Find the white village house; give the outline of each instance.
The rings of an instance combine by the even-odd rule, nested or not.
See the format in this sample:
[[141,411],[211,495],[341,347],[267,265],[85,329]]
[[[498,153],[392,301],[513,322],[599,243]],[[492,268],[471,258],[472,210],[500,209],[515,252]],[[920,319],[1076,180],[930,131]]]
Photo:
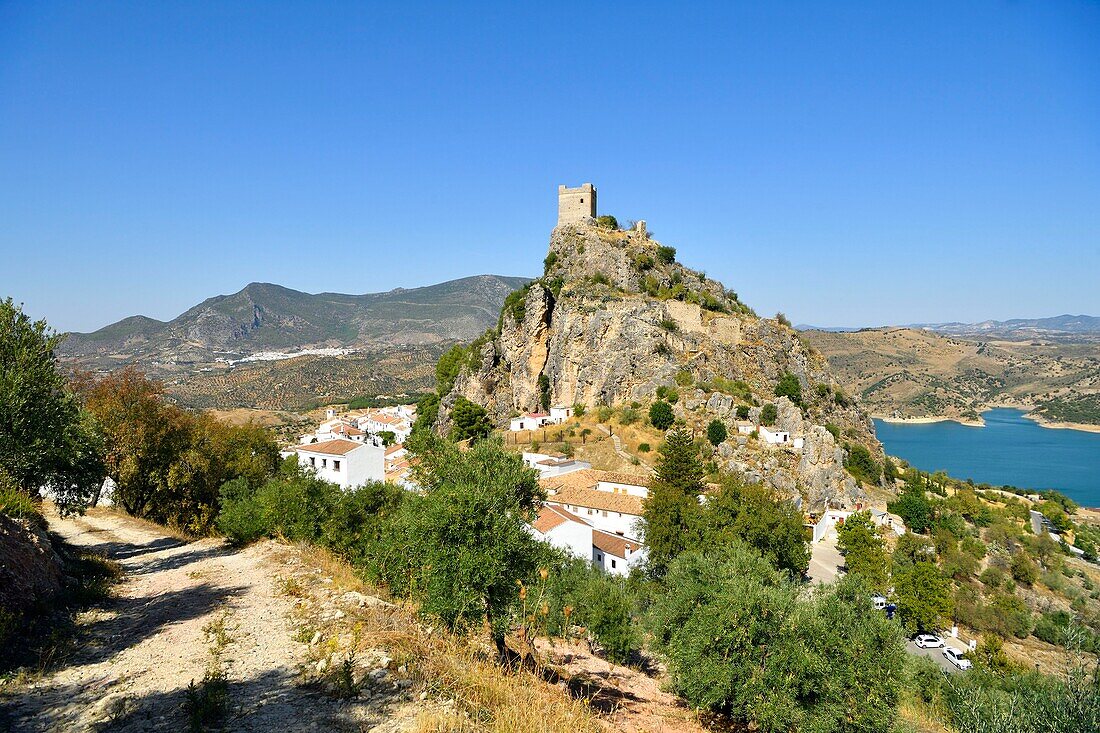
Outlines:
[[584,469],[540,479],[540,484],[548,493],[547,503],[561,508],[578,516],[596,529],[636,540],[639,535],[643,500],[648,497],[647,478],[590,469]]
[[384,447],[371,441],[359,442],[342,438],[338,438],[321,442],[300,445],[286,451],[285,455],[296,454],[301,467],[313,470],[318,477],[346,489],[356,487],[370,481],[385,481],[385,472]]
[[640,542],[594,528],[591,524],[580,517],[553,504],[546,504],[530,527],[534,536],[589,562],[594,566],[610,574],[627,576],[631,569],[645,562],[647,552]]
[[552,424],[562,424],[573,416],[573,408],[569,406],[551,406],[549,413],[534,412],[511,419],[509,429],[513,432],[534,430]]
[[591,469],[591,464],[587,462],[568,457],[560,453],[545,454],[532,452],[523,452],[522,457],[525,464],[539,472],[541,478],[556,476],[580,470]]

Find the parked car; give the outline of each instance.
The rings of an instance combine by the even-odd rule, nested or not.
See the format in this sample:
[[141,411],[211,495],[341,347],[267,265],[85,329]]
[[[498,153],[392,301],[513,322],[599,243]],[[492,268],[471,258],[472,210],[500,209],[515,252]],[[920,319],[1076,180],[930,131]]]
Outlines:
[[887,606],[887,599],[880,595],[876,595],[871,598],[873,606],[876,610],[885,610]]
[[918,648],[941,648],[945,646],[943,639],[935,635],[927,634],[922,634],[914,637],[914,642]]
[[972,666],[971,661],[965,658],[962,653],[950,647],[945,646],[942,651],[943,656],[954,666],[961,670],[969,670]]

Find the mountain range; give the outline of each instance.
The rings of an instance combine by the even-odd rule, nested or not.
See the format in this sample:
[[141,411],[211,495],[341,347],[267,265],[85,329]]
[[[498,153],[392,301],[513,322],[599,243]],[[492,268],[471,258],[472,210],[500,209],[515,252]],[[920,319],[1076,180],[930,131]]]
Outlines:
[[261,352],[295,352],[307,349],[330,348],[364,349],[400,346],[427,346],[453,340],[468,340],[496,323],[506,295],[527,283],[527,278],[479,275],[423,287],[359,295],[331,293],[311,294],[268,283],[251,283],[235,294],[210,297],[170,321],[161,321],[137,314],[93,332],[69,334],[60,351],[62,356],[90,368],[111,368],[133,363],[141,364],[143,368],[193,365],[241,358]]
[[[926,330],[941,334],[969,338],[1000,339],[1015,340],[1048,337],[1057,339],[1100,336],[1100,317],[1084,315],[1063,314],[1058,316],[1031,319],[989,320],[973,323],[955,322],[933,323],[911,323],[900,327]],[[818,331],[834,333],[857,332],[865,327],[830,327],[799,324],[795,328],[800,331]]]

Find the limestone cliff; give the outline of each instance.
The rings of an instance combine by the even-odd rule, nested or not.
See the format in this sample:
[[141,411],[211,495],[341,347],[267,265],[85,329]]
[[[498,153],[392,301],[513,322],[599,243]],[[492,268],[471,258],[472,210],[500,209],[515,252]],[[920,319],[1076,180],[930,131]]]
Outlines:
[[[881,454],[869,416],[853,401],[843,396],[823,357],[803,343],[796,332],[775,320],[758,318],[723,285],[674,261],[675,250],[663,247],[640,231],[609,231],[588,223],[562,224],[552,232],[544,277],[508,298],[497,333],[476,343],[452,390],[441,400],[440,427],[447,430],[450,410],[459,395],[486,407],[495,423],[502,426],[510,416],[539,407],[540,374],[548,379],[552,404],[615,405],[632,401],[651,402],[658,387],[676,387],[682,395],[675,407],[678,417],[700,427],[716,417],[730,423],[730,439],[715,456],[725,466],[768,481],[784,492],[801,493],[810,505],[850,504],[861,499],[860,491],[839,465],[844,453],[823,425],[834,424],[847,441],[861,442]],[[764,452],[736,439],[736,407],[751,405],[754,419],[765,402],[778,403],[777,427],[807,441],[802,457],[783,451]],[[786,371],[794,374],[802,385],[803,409],[773,395],[777,382]]]

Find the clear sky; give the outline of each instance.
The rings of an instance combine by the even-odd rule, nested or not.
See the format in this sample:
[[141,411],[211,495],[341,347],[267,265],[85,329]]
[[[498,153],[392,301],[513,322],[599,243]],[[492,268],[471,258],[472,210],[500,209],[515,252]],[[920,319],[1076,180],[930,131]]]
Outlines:
[[538,275],[555,215],[557,184],[596,183],[601,212],[647,220],[657,239],[678,248],[680,260],[724,281],[762,314],[784,310],[794,322],[847,325],[1044,316],[1066,312],[1100,314],[1100,2],[731,3],[544,2],[540,3],[0,2],[0,290],[62,330],[91,330],[133,313],[168,319],[205,298],[263,280],[303,290],[359,293],[421,285],[478,273]]

